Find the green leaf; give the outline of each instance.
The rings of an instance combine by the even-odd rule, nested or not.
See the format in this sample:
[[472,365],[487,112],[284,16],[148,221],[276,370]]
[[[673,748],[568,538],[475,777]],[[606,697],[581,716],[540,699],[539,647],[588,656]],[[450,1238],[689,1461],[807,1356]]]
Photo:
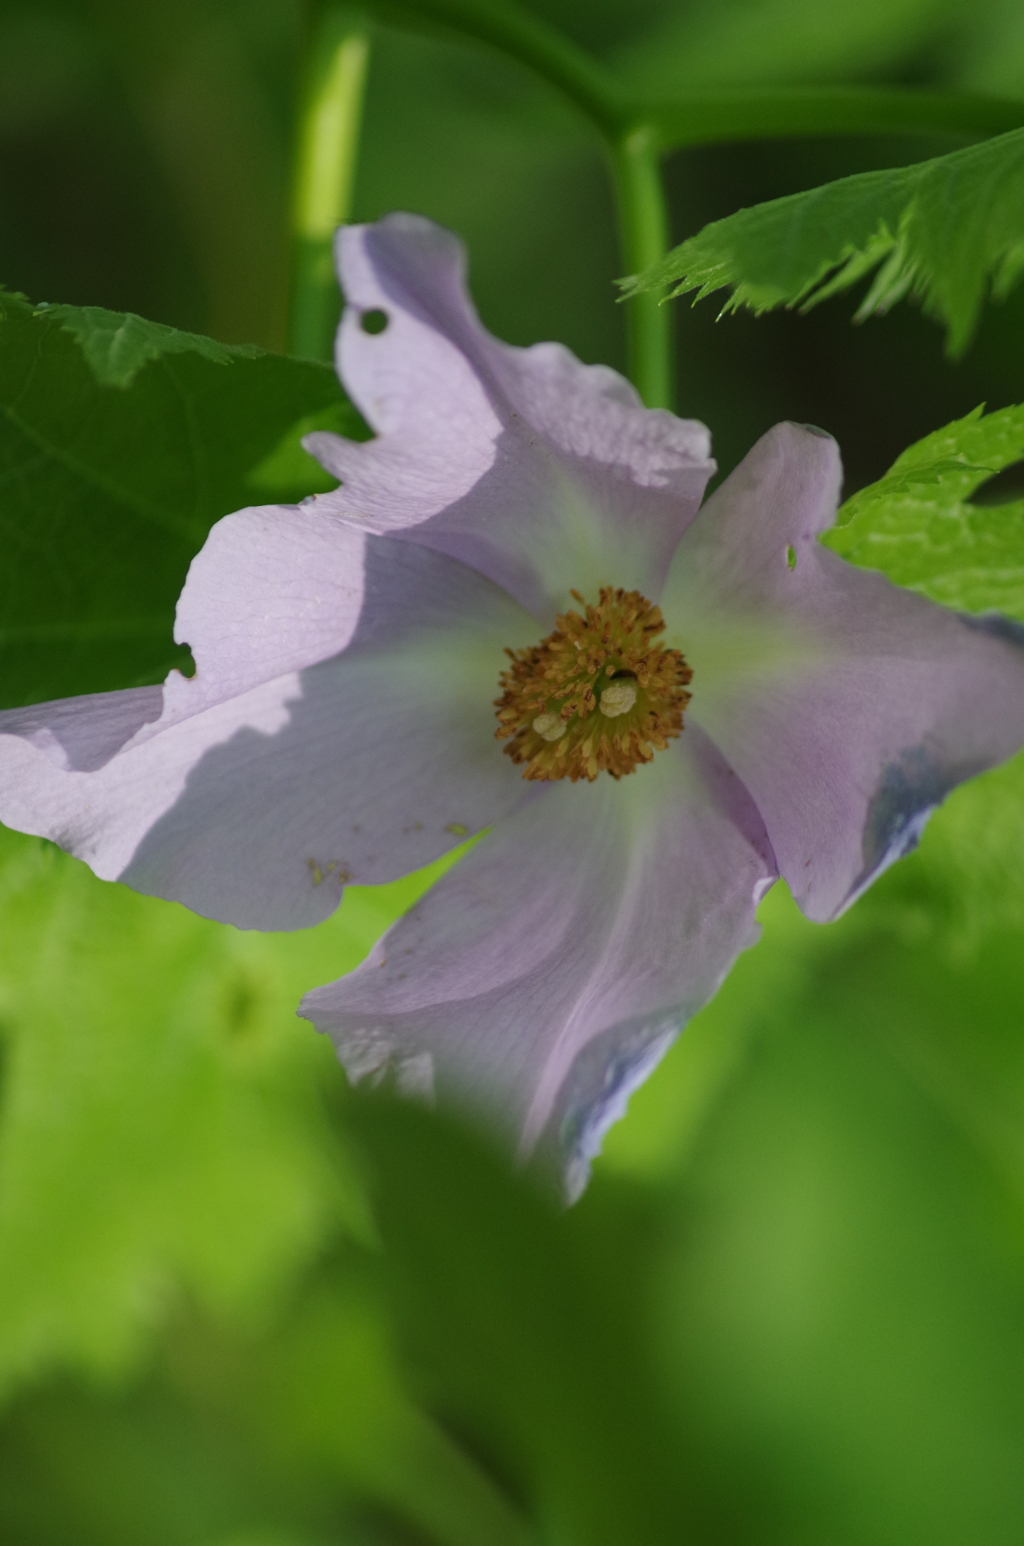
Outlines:
[[529,1546],[534,1537],[517,1509],[465,1451],[409,1399],[377,1283],[356,1283],[335,1269],[330,1280],[314,1285],[262,1345],[239,1348],[230,1402],[270,1456],[294,1469],[340,1480],[346,1491],[382,1502],[436,1540],[454,1546]]
[[948,0],[865,0],[860,4],[830,8],[826,18],[815,0],[692,0],[687,5],[661,8],[652,25],[617,51],[614,61],[632,88],[647,96],[676,94],[683,87],[717,84],[735,85],[847,79],[897,62],[922,45],[934,27],[937,14],[948,8]]
[[841,926],[807,963],[803,988],[752,1007],[746,1057],[706,1125],[689,1167],[676,1171],[676,1222],[655,1288],[653,1333],[679,1413],[681,1447],[690,1447],[720,1519],[732,1518],[738,1467],[744,1476],[743,1524],[733,1538],[756,1542],[829,1540],[845,1546],[954,1546],[975,1536],[991,1546],[1013,1546],[1024,1506],[1024,1482],[1018,1460],[1024,1432],[1021,1220],[1024,1215],[1024,1047],[1019,1032],[1024,1001],[1018,936],[993,937],[975,962],[952,962],[923,942]]
[[848,1546],[955,1546],[979,1527],[987,1544],[1015,1542],[1024,1495],[1016,1458],[1024,1435],[1021,1224],[1024,1219],[1024,985],[1019,944],[1024,904],[1024,757],[960,788],[929,825],[918,852],[891,870],[840,922],[823,928],[804,920],[781,885],[762,903],[763,942],[741,958],[715,1000],[698,1016],[608,1140],[595,1168],[594,1196],[610,1173],[658,1177],[662,1189],[675,1188],[676,1220],[665,1259],[653,1272],[654,1340],[679,1417],[679,1448],[694,1455],[712,1518],[731,1519],[739,1467],[747,1488],[737,1537],[754,1542],[830,1539]]
[[352,436],[367,433],[329,367],[205,339],[97,308],[48,307],[36,311],[20,297],[0,294],[0,535],[5,557],[0,606],[0,703],[5,706],[161,680],[185,655],[172,643],[173,609],[190,562],[218,517],[259,500],[290,502],[330,485],[320,467],[297,446],[311,415]]
[[24,1392],[0,1419],[0,1538],[22,1546],[140,1546],[328,1546],[397,1546],[414,1538],[444,1546],[528,1546],[533,1539],[515,1509],[478,1465],[411,1399],[396,1358],[389,1327],[365,1257],[351,1249],[316,1270],[267,1325],[241,1330],[187,1310],[169,1327],[152,1368],[130,1388],[99,1389],[84,1382],[54,1381]]
[[836,525],[821,540],[846,559],[860,566],[879,569],[895,582],[915,590],[944,605],[976,613],[995,609],[1024,623],[1024,498],[991,507],[972,505],[972,496],[996,473],[1024,458],[1024,406],[1013,406],[982,417],[982,407],[930,435],[904,451],[883,478],[858,492],[839,509]]
[[732,290],[722,311],[748,307],[758,313],[783,305],[807,310],[879,269],[856,315],[858,320],[883,312],[908,295],[919,301],[928,313],[946,324],[948,352],[955,357],[965,350],[973,334],[987,293],[1004,299],[1024,272],[1024,128],[940,158],[903,168],[862,174],[744,210],[708,226],[639,275],[622,282],[627,295],[671,285],[673,297],[696,290],[698,300],[725,286]]
[[76,307],[65,305],[42,305],[35,312],[57,320],[62,328],[75,338],[94,377],[100,384],[127,388],[145,363],[170,354],[194,353],[217,364],[228,364],[234,359],[256,358],[261,351],[253,346],[228,347],[206,337],[176,330],[166,325],[148,321],[134,314],[113,313],[98,307]]
[[604,1195],[593,1212],[588,1198],[566,1218],[531,1176],[512,1175],[508,1156],[442,1114],[379,1098],[353,1102],[350,1117],[371,1156],[370,1187],[404,1347],[429,1402],[472,1452],[486,1456],[493,1474],[507,1479],[538,1523],[541,1539],[614,1546],[701,1538],[690,1530],[686,1457],[673,1449],[664,1423],[660,1377],[642,1345],[645,1316],[643,1270],[650,1248],[647,1200],[641,1193],[622,1214],[617,1193]]
[[37,839],[0,831],[0,1051],[3,1055],[0,1158],[0,1394],[38,1373],[65,1367],[108,1378],[134,1363],[182,1293],[213,1311],[245,1319],[272,1309],[280,1293],[335,1234],[367,1235],[365,1204],[343,1146],[328,1128],[324,1097],[345,1087],[330,1042],[294,1016],[301,993],[354,967],[377,937],[447,866],[447,860],[387,887],[349,888],[338,914],[316,929],[281,935],[248,934],[195,917],[184,909],[95,879],[85,866]]
[[1024,753],[956,789],[929,823],[918,853],[894,869],[872,902],[881,919],[913,939],[931,937],[943,958],[964,964],[977,956],[993,933],[1019,937],[1024,931]]
[[308,486],[309,492],[323,492],[337,487],[337,480],[310,457],[301,444],[303,436],[318,431],[326,431],[341,435],[350,435],[352,428],[352,410],[346,400],[330,403],[326,408],[305,416],[292,425],[258,465],[251,470],[246,481],[253,495],[266,500],[277,501],[299,486]]
[[[87,1387],[61,1386],[34,1391],[5,1414],[0,1429],[0,1537],[19,1546],[56,1546],[73,1541],[79,1546],[263,1546],[324,1546],[314,1497],[297,1510],[287,1482],[272,1473],[260,1451],[246,1449],[224,1423],[203,1423],[175,1391],[157,1387],[124,1392],[115,1400]],[[360,1537],[346,1534],[331,1538],[355,1546]]]

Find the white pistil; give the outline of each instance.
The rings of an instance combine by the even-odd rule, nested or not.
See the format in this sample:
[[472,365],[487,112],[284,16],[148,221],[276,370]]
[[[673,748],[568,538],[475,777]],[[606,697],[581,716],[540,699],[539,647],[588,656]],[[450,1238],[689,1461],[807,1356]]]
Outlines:
[[[621,716],[633,708],[637,697],[637,686],[634,681],[625,679],[614,681],[600,693],[600,711],[605,717],[610,718]],[[536,720],[533,727],[537,727]]]
[[546,712],[537,716],[532,722],[532,727],[545,741],[554,742],[564,736],[568,727],[558,714]]

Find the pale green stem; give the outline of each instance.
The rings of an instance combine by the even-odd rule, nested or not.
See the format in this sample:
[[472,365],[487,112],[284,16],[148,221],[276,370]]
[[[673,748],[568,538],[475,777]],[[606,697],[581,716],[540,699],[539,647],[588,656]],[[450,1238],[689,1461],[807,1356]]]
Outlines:
[[[651,127],[644,126],[633,129],[611,147],[623,257],[628,273],[638,273],[665,255],[668,247],[668,222],[656,133]],[[656,295],[645,293],[626,300],[628,373],[647,407],[672,407],[671,308],[660,305]]]
[[334,232],[350,215],[369,53],[369,40],[364,19],[347,7],[328,7],[322,14],[312,49],[308,85],[298,138],[292,215],[293,265],[289,334],[291,352],[300,357],[331,360],[341,302],[333,261]]

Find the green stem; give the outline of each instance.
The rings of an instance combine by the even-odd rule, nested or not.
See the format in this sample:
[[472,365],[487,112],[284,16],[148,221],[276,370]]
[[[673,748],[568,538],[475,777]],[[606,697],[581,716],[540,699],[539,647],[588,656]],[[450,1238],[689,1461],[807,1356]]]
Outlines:
[[969,93],[920,91],[912,88],[830,87],[688,89],[678,101],[632,101],[613,72],[531,12],[520,9],[514,0],[400,0],[387,4],[387,16],[428,19],[492,46],[522,63],[563,91],[608,138],[619,138],[630,128],[646,123],[657,128],[661,150],[740,139],[915,132],[950,132],[984,136],[1024,127],[1024,102]]
[[[658,153],[658,134],[648,125],[635,123],[612,73],[551,27],[510,0],[402,0],[405,13],[440,22],[501,50],[534,70],[573,101],[600,132],[610,153],[625,266],[632,272],[640,272],[667,251],[667,217]],[[626,300],[628,372],[647,406],[669,407],[671,402],[671,312],[652,295],[644,294]]]
[[[387,0],[387,15],[435,22],[489,45],[530,68],[566,95],[602,134],[611,155],[625,265],[635,275],[659,260],[667,249],[667,218],[658,152],[679,147],[750,138],[906,132],[954,132],[985,136],[1024,126],[1024,103],[965,94],[877,88],[786,88],[774,91],[734,89],[689,91],[679,102],[630,103],[614,73],[515,0],[397,0]],[[671,397],[670,313],[648,292],[627,300],[629,373],[648,406],[669,406]]]
[[365,20],[347,7],[330,5],[322,12],[311,49],[308,85],[299,129],[292,215],[293,261],[289,335],[291,353],[306,358],[331,360],[341,301],[333,260],[333,233],[350,214],[369,49]]
[[[612,145],[612,160],[624,262],[629,273],[637,273],[663,257],[668,247],[668,223],[656,133],[648,126],[636,128]],[[627,299],[628,374],[648,407],[672,407],[671,321],[670,308],[659,304],[657,295],[645,292]]]
[[633,116],[656,127],[662,150],[746,139],[913,132],[950,132],[984,136],[1024,127],[1024,102],[962,93],[917,91],[912,89],[807,87],[769,90],[727,89],[692,90],[678,101],[636,105]]
[[[425,18],[492,46],[523,64],[561,90],[606,136],[621,133],[627,125],[622,94],[614,75],[603,65],[530,11],[522,9],[511,0],[399,0],[399,9],[408,17]],[[386,15],[394,15],[394,8],[389,3]]]

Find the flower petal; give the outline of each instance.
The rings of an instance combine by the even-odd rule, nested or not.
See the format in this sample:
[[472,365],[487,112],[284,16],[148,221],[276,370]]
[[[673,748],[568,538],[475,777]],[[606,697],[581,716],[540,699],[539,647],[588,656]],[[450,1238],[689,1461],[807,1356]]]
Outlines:
[[[706,428],[663,411],[645,411],[631,385],[605,366],[584,366],[556,343],[521,349],[501,344],[482,328],[466,292],[464,251],[455,237],[418,216],[394,215],[371,226],[343,228],[337,250],[348,305],[339,334],[338,368],[347,389],[379,436],[373,443],[356,444],[326,433],[312,434],[303,442],[345,486],[316,503],[378,531],[397,532],[457,557],[495,580],[541,618],[566,605],[572,587],[593,594],[601,584],[616,584],[657,598],[672,553],[714,470]],[[361,324],[372,310],[387,314],[385,330],[371,335]]]
[[763,817],[781,869],[803,911],[820,922],[837,916],[886,866],[914,846],[931,811],[957,783],[1006,758],[1024,742],[1024,631],[1000,619],[959,616],[893,584],[881,575],[849,566],[815,540],[833,521],[841,476],[838,449],[822,432],[783,423],[768,433],[708,501],[681,544],[662,603],[694,672],[689,718],[705,729],[746,784]]
[[[102,878],[123,880],[137,889],[183,902],[196,911],[243,927],[290,928],[316,923],[335,908],[345,881],[384,882],[428,862],[528,799],[529,790],[496,741],[493,706],[504,645],[528,642],[535,626],[527,614],[477,573],[426,549],[370,536],[365,544],[362,611],[347,651],[304,670],[289,671],[207,708],[143,730],[95,772],[70,772],[23,732],[23,721],[0,715],[0,816],[9,825],[46,836],[86,860]],[[102,696],[61,705],[60,731],[88,739],[106,711]]]
[[557,1143],[567,1158],[570,1191],[579,1190],[601,1135],[692,1013],[712,995],[737,953],[755,938],[754,908],[777,872],[763,828],[744,788],[698,730],[681,739],[628,779],[540,786],[537,796],[472,850],[379,944],[356,972],[306,996],[299,1011],[331,1034],[353,1080],[393,1063],[403,1084],[439,1086],[512,1122],[522,1153],[541,1141]]
[[[131,742],[138,744],[166,731],[169,726],[266,682],[339,653],[352,638],[363,611],[365,552],[370,536],[329,515],[288,505],[246,508],[217,522],[191,566],[176,609],[175,640],[190,646],[197,670],[190,679],[174,669],[162,685],[53,701],[0,713],[0,734],[24,738],[67,771],[96,771]],[[375,616],[381,609],[379,581],[374,599]]]
[[197,667],[195,679],[171,678],[167,684],[177,713],[194,712],[289,672],[302,669],[339,653],[351,640],[363,611],[366,534],[309,505],[251,507],[217,521],[190,567],[176,610],[175,640],[190,646]]
[[19,738],[45,756],[57,767],[66,771],[91,772],[103,766],[135,736],[160,719],[165,691],[159,685],[140,688],[62,699],[0,712],[0,735]]

